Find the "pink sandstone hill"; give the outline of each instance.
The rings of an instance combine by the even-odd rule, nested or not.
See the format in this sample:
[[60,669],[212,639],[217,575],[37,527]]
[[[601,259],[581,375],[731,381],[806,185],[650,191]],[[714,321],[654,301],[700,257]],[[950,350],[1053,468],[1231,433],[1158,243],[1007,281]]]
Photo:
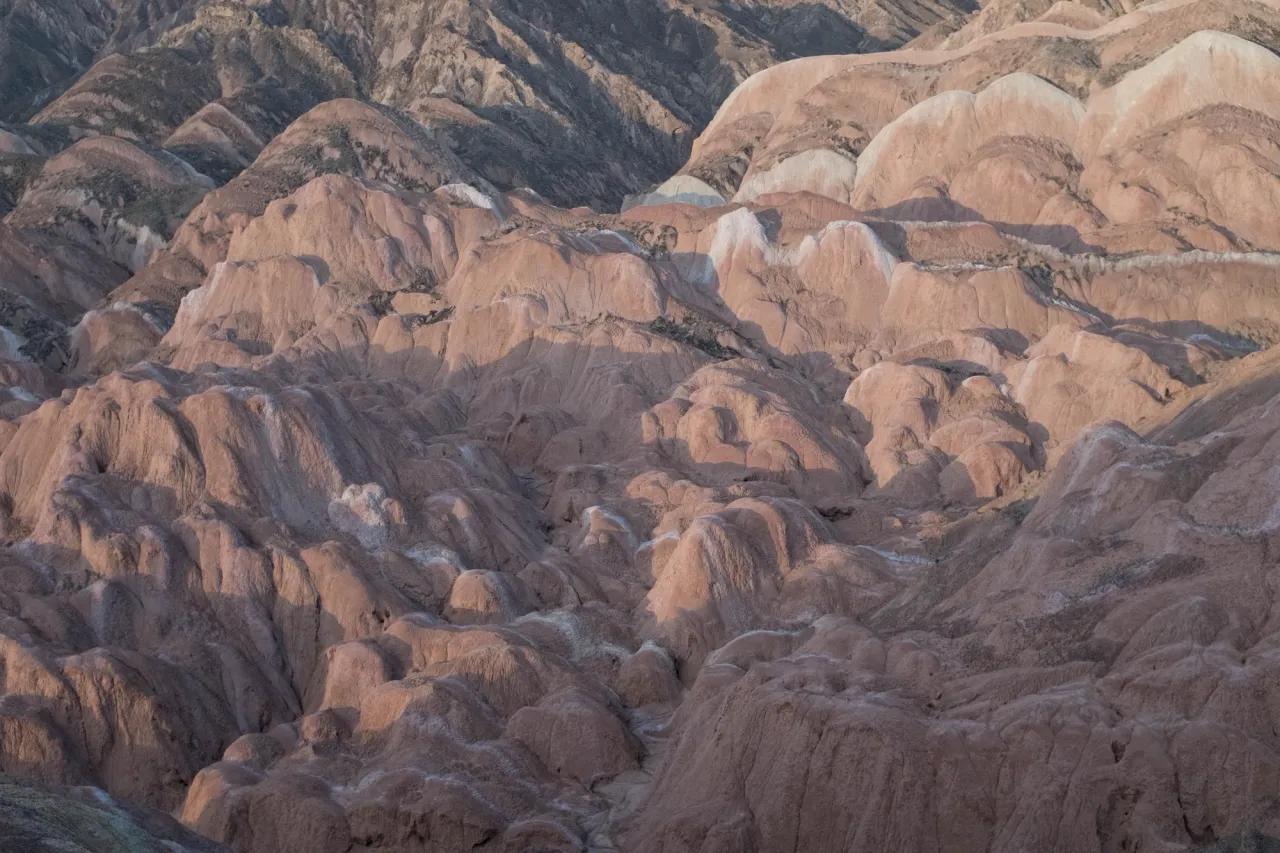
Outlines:
[[1280,159],[1280,5],[1273,0],[1106,0],[630,2],[10,1],[0,17],[0,851],[347,853],[583,851],[653,853],[1103,853],[1240,853],[1280,849]]

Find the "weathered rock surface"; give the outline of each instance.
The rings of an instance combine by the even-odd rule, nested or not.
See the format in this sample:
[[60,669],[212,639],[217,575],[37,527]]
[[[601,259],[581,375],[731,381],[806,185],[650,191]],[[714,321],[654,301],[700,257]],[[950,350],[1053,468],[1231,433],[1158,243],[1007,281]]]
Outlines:
[[13,849],[312,851],[1161,851],[1267,849],[1280,835],[1276,588],[1280,532],[1280,234],[1277,230],[1280,10],[1256,0],[1168,0],[1144,5],[994,0],[975,11],[940,3],[153,3],[98,3],[10,4],[0,48],[0,330],[0,773],[0,846]]
[[6,850],[43,851],[65,851],[69,853],[223,853],[227,849],[185,829],[167,815],[118,802],[100,789],[83,787],[64,789],[26,784],[4,776],[0,781],[0,843]]

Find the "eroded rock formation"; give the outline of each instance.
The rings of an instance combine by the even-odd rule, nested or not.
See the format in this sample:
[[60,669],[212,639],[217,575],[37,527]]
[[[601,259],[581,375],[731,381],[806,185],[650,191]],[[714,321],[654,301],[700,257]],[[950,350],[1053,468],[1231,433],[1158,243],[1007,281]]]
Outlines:
[[[1256,0],[1171,0],[1143,5],[991,1],[979,10],[934,3],[415,4],[309,3],[18,4],[5,15],[0,182],[0,773],[0,842],[72,850],[397,851],[1149,851],[1253,849],[1280,837],[1276,574],[1280,564],[1280,244],[1273,213],[1280,186],[1280,9]],[[59,47],[34,53],[20,35],[39,30]]]

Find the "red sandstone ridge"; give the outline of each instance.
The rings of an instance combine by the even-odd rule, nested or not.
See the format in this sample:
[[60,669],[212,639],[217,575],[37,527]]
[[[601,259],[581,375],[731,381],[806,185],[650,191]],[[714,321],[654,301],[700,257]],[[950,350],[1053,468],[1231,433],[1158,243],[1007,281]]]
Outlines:
[[328,853],[507,851],[682,853],[1254,851],[1280,846],[1280,233],[1280,5],[1252,0],[1111,2],[631,3],[112,2],[10,3],[0,45],[0,755],[0,850]]

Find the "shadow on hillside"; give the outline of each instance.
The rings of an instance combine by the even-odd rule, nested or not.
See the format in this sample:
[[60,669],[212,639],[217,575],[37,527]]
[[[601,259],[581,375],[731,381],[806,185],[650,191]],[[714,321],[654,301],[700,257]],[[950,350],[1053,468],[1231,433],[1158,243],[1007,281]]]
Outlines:
[[988,219],[978,212],[948,198],[913,198],[890,206],[865,211],[866,216],[886,220],[891,227],[894,222],[924,222],[985,223],[1003,233],[1071,253],[1104,253],[1103,247],[1085,242],[1076,227],[1063,224],[1040,225],[1011,223]]

